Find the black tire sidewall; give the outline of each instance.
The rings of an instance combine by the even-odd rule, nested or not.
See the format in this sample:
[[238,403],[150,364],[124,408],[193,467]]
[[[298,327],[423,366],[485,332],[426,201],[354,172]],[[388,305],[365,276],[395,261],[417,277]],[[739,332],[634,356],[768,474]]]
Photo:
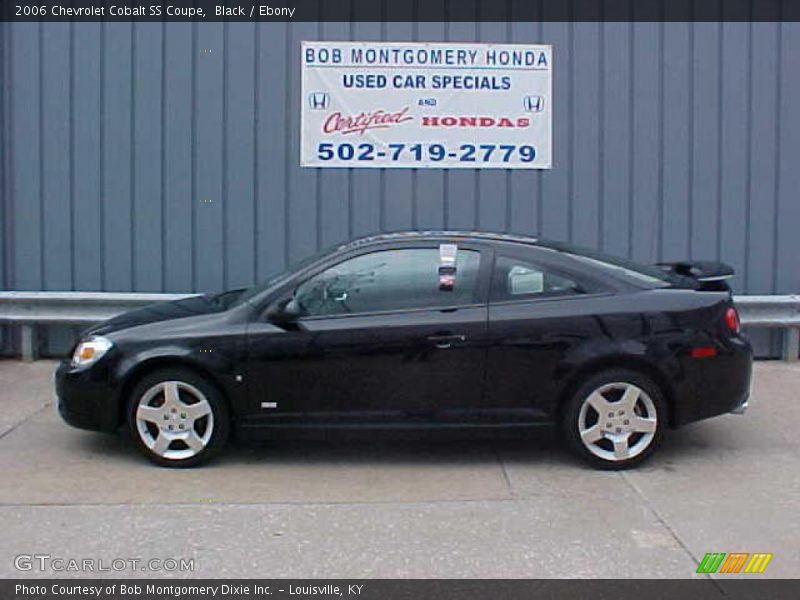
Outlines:
[[[227,403],[219,389],[204,377],[191,369],[183,368],[168,368],[154,371],[143,376],[132,389],[127,405],[127,420],[129,432],[138,450],[154,463],[164,467],[185,468],[199,465],[209,460],[223,447],[229,438],[230,428],[230,417]],[[139,401],[143,394],[153,386],[165,381],[182,381],[200,390],[205,396],[211,407],[214,424],[211,437],[207,445],[200,453],[185,459],[167,459],[152,452],[139,436],[136,423],[136,412]]]
[[[668,408],[662,390],[652,379],[637,371],[627,369],[618,368],[601,371],[585,379],[566,402],[560,424],[562,436],[572,451],[597,469],[621,470],[636,466],[648,459],[661,443],[668,418]],[[580,436],[578,420],[582,404],[587,396],[599,387],[612,382],[623,382],[630,383],[644,390],[652,400],[657,414],[657,425],[655,435],[649,446],[640,454],[632,458],[621,461],[609,461],[595,455],[585,447]]]

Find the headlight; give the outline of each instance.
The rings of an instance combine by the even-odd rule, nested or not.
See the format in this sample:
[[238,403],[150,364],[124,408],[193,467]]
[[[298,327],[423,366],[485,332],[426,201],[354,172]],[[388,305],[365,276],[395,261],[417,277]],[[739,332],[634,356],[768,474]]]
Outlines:
[[74,352],[71,363],[75,366],[87,366],[95,363],[113,346],[112,342],[106,338],[98,336],[94,336],[78,344]]

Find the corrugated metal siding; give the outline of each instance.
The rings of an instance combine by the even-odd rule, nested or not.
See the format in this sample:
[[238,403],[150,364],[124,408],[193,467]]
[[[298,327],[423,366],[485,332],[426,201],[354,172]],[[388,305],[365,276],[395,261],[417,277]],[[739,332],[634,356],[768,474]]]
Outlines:
[[[748,293],[800,292],[800,23],[402,23],[319,23],[290,24],[32,23],[5,24],[3,32],[3,154],[5,169],[2,242],[5,287],[25,290],[210,291],[247,285],[324,246],[374,231],[419,228],[485,229],[529,233],[586,244],[644,261],[716,257],[737,267],[736,291]],[[319,170],[299,168],[300,41],[317,39],[460,41],[551,43],[554,47],[554,168],[549,171]],[[378,19],[392,3],[370,3]]]

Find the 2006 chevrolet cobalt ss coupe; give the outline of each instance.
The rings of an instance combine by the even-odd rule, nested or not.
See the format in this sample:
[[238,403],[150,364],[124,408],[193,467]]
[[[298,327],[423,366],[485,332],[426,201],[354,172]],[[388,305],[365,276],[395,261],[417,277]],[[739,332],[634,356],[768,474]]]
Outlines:
[[121,315],[88,330],[55,375],[62,418],[76,427],[110,431],[126,424],[138,449],[160,466],[198,465],[222,448],[234,428],[240,438],[268,437],[276,428],[519,427],[555,422],[571,448],[598,468],[626,468],[641,462],[656,449],[665,429],[725,413],[743,411],[748,401],[752,360],[751,346],[740,334],[738,316],[725,280],[733,271],[721,263],[678,263],[644,266],[566,245],[498,234],[429,232],[381,235],[352,242],[311,259],[257,287],[153,305]]

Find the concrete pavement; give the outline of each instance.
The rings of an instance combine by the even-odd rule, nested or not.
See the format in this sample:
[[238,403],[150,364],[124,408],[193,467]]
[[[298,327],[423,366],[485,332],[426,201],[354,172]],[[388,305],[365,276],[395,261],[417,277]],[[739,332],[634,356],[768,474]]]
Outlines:
[[153,573],[127,570],[85,576],[274,577],[691,577],[705,552],[770,552],[775,555],[762,577],[796,577],[800,572],[800,467],[800,365],[757,363],[752,406],[744,417],[723,416],[670,433],[655,458],[638,470],[621,473],[591,471],[560,448],[547,430],[535,440],[451,441],[422,440],[311,442],[274,442],[260,446],[233,446],[208,467],[180,471],[155,468],[138,455],[125,435],[106,435],[72,429],[60,421],[52,404],[52,362],[29,364],[0,361],[0,577],[61,576],[52,570],[19,572],[14,565],[14,556],[39,553],[69,559],[185,558],[194,560],[194,572]]

